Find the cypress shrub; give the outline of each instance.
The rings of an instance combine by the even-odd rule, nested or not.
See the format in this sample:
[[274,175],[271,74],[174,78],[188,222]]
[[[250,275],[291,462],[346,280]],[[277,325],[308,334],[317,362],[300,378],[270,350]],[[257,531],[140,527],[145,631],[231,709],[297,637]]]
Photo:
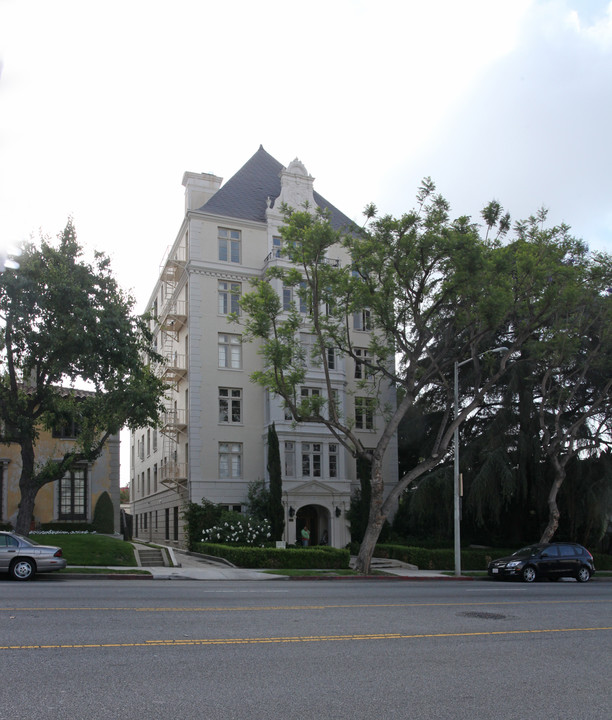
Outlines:
[[92,524],[95,531],[99,533],[110,534],[114,533],[114,510],[112,501],[108,492],[104,491],[100,496],[97,501],[95,506],[93,520]]

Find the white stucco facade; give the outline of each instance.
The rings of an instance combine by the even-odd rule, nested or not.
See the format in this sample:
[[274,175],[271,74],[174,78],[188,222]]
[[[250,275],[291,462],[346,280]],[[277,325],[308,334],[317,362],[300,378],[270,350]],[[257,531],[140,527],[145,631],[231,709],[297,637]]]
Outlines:
[[[261,149],[220,191],[221,178],[207,174],[185,173],[186,211],[180,230],[163,263],[148,306],[153,316],[157,347],[169,362],[163,371],[171,386],[163,428],[142,428],[131,435],[131,494],[135,537],[161,542],[184,543],[181,511],[186,502],[200,503],[203,498],[235,510],[246,508],[248,484],[258,479],[268,480],[266,471],[268,426],[274,421],[279,440],[283,473],[283,496],[286,542],[293,543],[302,524],[308,523],[313,544],[324,541],[339,548],[351,541],[347,517],[352,492],[359,486],[355,460],[323,425],[312,423],[294,424],[278,399],[250,380],[250,374],[262,366],[256,343],[242,343],[241,326],[228,320],[228,314],[237,308],[236,297],[250,289],[250,279],[261,278],[270,265],[288,263],[278,253],[281,202],[299,208],[307,200],[312,208],[322,199],[313,193],[313,179],[298,160],[277,172],[274,159]],[[354,360],[335,356],[331,382],[346,416],[354,414],[356,387]],[[386,456],[385,477],[388,488],[397,482],[397,443],[393,441]],[[311,367],[303,391],[324,394],[325,385],[322,370]],[[362,429],[364,446],[373,447],[382,426],[382,418],[374,417],[371,429]],[[270,197],[262,178],[274,171],[281,190]],[[395,403],[391,390],[379,405]],[[367,331],[354,330],[364,336],[361,345],[368,347]],[[239,191],[243,186],[250,202],[248,208]],[[347,264],[339,249],[333,260]],[[308,343],[308,326],[305,314],[304,341]],[[232,197],[236,198],[236,215],[232,216]],[[282,298],[283,287],[276,288]]]

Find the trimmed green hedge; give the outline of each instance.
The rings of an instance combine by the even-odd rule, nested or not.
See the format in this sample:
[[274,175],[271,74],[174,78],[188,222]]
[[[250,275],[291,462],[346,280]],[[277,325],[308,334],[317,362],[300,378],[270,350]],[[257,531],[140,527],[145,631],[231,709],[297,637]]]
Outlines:
[[308,569],[349,569],[350,554],[348,550],[325,547],[299,548],[288,548],[284,549],[235,546],[207,543],[195,543],[193,550],[200,553],[224,558],[238,567],[244,568],[289,569],[293,568]]
[[596,571],[612,571],[612,555],[606,554],[597,553],[593,553],[595,567]]
[[[420,569],[427,570],[452,570],[455,565],[454,551],[452,548],[444,549],[409,547],[398,545],[377,545],[373,557],[394,559],[415,565]],[[488,562],[492,559],[511,554],[514,550],[494,549],[463,549],[461,553],[461,569],[468,571],[481,571],[487,569]]]
[[[375,549],[374,557],[395,559],[404,562],[416,565],[419,569],[444,570],[452,570],[454,566],[454,549],[430,549],[397,545],[386,545],[378,544]],[[461,565],[462,571],[486,571],[489,560],[510,555],[517,549],[485,548],[487,549],[461,549]],[[612,570],[612,555],[593,553],[596,571]]]
[[[348,549],[338,549],[327,546],[304,548],[290,548],[282,549],[272,548],[241,547],[209,543],[196,543],[194,547],[195,552],[224,558],[241,568],[292,569],[345,569],[349,567],[350,554]],[[381,544],[376,546],[374,557],[394,559],[414,565],[421,569],[442,570],[454,570],[454,550],[412,547],[397,545]],[[462,571],[485,571],[491,559],[512,554],[515,549],[465,549],[461,551],[461,561]],[[594,554],[596,571],[612,571],[612,555]]]

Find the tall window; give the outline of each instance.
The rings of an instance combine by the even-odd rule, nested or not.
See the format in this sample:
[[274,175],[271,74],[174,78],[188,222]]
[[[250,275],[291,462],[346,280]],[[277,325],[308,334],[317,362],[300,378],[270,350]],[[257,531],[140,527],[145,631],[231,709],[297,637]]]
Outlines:
[[372,430],[374,427],[374,399],[367,397],[355,397],[355,426],[357,429],[368,430]]
[[239,424],[242,423],[242,390],[235,388],[219,388],[219,423]]
[[284,444],[285,477],[295,477],[295,443],[291,441],[286,441]]
[[240,335],[219,334],[218,339],[218,360],[220,368],[242,369],[242,344]]
[[227,262],[237,263],[241,263],[241,234],[239,230],[235,230],[224,228],[218,228],[218,244],[219,260]]
[[306,281],[301,281],[300,284],[299,312],[305,314],[310,313],[310,304],[308,300],[307,293],[307,286]]
[[157,452],[158,442],[157,428],[153,428],[153,438],[152,440],[153,452]]
[[328,347],[326,351],[327,355],[327,365],[330,370],[336,369],[336,353],[334,347]]
[[222,281],[218,281],[218,313],[221,315],[226,315],[230,313],[240,313],[239,302],[241,292],[241,284],[237,282]]
[[363,331],[367,331],[371,330],[371,324],[370,309],[364,309],[353,314],[353,326],[355,330]]
[[273,236],[273,251],[274,257],[278,258],[281,257],[282,239],[280,236]]
[[219,443],[219,477],[224,479],[242,478],[242,443]]
[[365,364],[367,361],[368,354],[368,350],[364,348],[355,348],[354,352],[356,356],[355,365],[355,370],[354,377],[357,379],[365,379],[369,374],[368,368]]
[[153,489],[154,493],[156,493],[158,488],[158,467],[157,463],[154,464],[153,475]]
[[293,289],[289,286],[283,286],[283,310],[288,311],[291,309],[291,305],[293,300]]
[[328,462],[328,469],[330,478],[334,478],[338,477],[338,444],[334,443],[329,443]]
[[76,520],[85,520],[87,517],[87,468],[76,468],[68,473],[60,480],[59,487],[59,519]]
[[321,443],[302,443],[302,475],[305,477],[321,477]]

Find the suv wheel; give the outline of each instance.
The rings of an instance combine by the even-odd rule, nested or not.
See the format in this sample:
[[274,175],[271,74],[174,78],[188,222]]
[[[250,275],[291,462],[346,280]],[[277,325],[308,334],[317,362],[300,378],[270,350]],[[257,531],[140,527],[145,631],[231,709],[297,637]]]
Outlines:
[[591,575],[590,571],[586,566],[582,566],[579,570],[576,576],[577,581],[583,583],[589,580]]

